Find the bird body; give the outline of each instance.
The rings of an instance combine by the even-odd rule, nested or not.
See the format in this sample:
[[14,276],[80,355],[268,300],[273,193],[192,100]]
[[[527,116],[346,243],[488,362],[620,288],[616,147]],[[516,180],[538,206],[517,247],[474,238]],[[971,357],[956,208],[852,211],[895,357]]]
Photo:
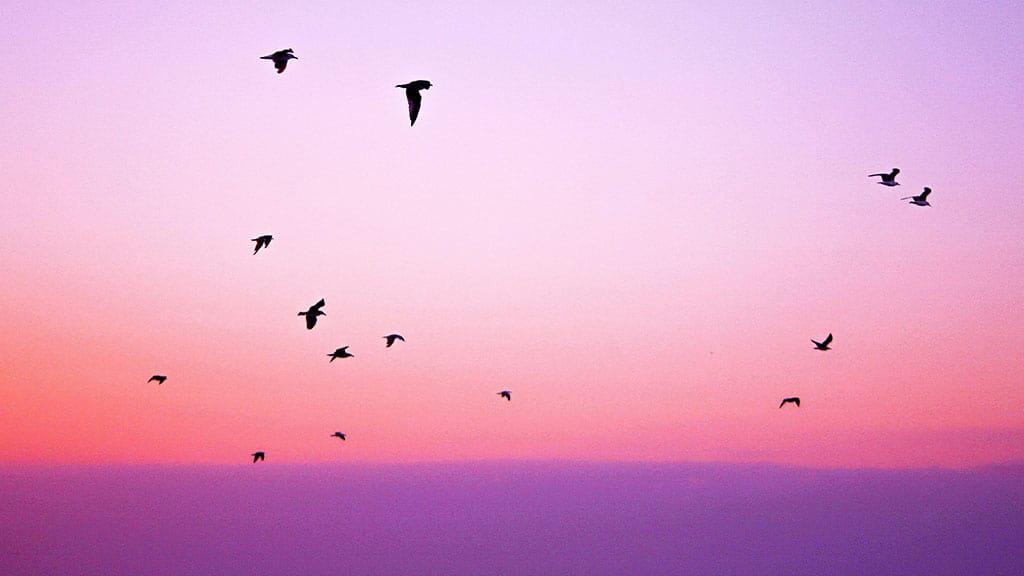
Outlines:
[[872,174],[868,177],[881,177],[881,181],[877,182],[879,184],[892,187],[900,185],[895,180],[896,176],[900,173],[900,168],[893,168],[890,173],[882,173]]
[[405,342],[405,338],[398,334],[391,334],[382,338],[386,338],[386,348],[389,348],[398,340]]
[[396,87],[405,89],[408,105],[410,121],[410,126],[414,126],[420,110],[422,99],[421,90],[429,90],[432,86],[432,82],[425,80],[417,80],[404,84],[396,85]]
[[333,362],[335,359],[340,358],[344,359],[345,358],[353,357],[355,356],[347,351],[348,347],[349,346],[345,346],[337,349],[333,353],[329,354],[330,360],[329,362]]
[[298,312],[298,315],[306,317],[306,323],[307,329],[311,330],[316,325],[318,316],[323,316],[327,315],[321,310],[325,305],[325,300],[321,299],[319,302],[309,307],[307,311]]
[[286,69],[288,60],[297,58],[293,53],[293,51],[290,47],[289,49],[281,50],[273,53],[267,56],[259,57],[262,59],[272,60],[276,69],[278,74],[283,73]]
[[258,237],[251,240],[256,243],[254,255],[259,252],[263,248],[268,247],[272,240],[273,240],[273,236],[269,235],[262,235]]
[[253,463],[256,463],[257,461],[261,461],[265,460],[265,453],[262,451],[258,451],[251,454],[251,455],[253,459]]
[[499,391],[498,395],[510,402],[511,400],[511,395],[510,391],[506,390],[504,390],[500,392]]
[[783,399],[779,407],[781,409],[785,404],[790,403],[794,403],[799,409],[800,405],[800,397],[791,397]]
[[914,196],[901,198],[901,200],[910,200],[909,204],[920,206],[930,206],[930,204],[927,200],[928,195],[933,191],[928,187],[924,187],[924,188],[921,194]]
[[331,437],[337,437],[344,441],[346,440],[346,435],[340,432],[336,432],[331,435]]
[[822,351],[826,351],[830,350],[829,344],[832,342],[833,338],[832,334],[830,332],[827,337],[821,342],[818,342],[812,339],[812,343],[814,344],[816,349]]
[[162,384],[166,381],[167,377],[163,375],[153,375],[147,382],[157,381],[158,385]]

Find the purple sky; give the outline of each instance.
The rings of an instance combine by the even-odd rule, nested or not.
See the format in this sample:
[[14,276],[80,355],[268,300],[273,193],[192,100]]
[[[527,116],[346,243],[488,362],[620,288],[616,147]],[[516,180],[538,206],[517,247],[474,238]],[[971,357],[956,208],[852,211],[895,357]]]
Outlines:
[[[0,94],[0,575],[256,574],[1021,574],[1024,448],[1024,162],[1024,2],[361,2],[57,2],[0,4],[0,31],[8,56]],[[421,78],[435,82],[412,129],[399,83]],[[300,57],[280,76],[259,56],[288,46]],[[296,313],[323,297],[329,314],[309,332]],[[900,166],[901,188],[882,188],[866,175]],[[931,209],[898,200],[932,187]],[[253,257],[250,237],[273,233],[273,246]],[[328,364],[326,353],[348,344],[356,358]],[[830,331],[837,337],[827,355],[810,348]],[[393,331],[408,340],[387,351],[380,337]],[[780,398],[797,395],[804,404],[779,411]],[[145,383],[154,372],[170,376],[164,386]],[[247,464],[254,450],[266,450],[266,463]]]
[[957,471],[823,471],[759,465],[608,465],[555,463],[379,465],[375,466],[97,467],[74,469],[0,468],[0,573],[10,576],[45,574],[221,575],[284,574],[468,574],[480,575],[600,574],[835,575],[1010,575],[1024,573],[1020,544],[1024,526],[1024,470],[1021,466]]

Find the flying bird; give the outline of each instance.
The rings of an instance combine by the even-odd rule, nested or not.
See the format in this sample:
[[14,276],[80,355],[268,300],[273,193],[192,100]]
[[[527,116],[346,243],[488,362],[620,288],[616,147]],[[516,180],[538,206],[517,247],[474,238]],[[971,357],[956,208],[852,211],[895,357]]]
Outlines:
[[890,173],[882,173],[872,174],[868,177],[881,177],[881,181],[877,183],[879,184],[891,187],[900,185],[895,180],[896,176],[900,173],[900,168],[893,168]]
[[273,239],[273,235],[262,235],[258,237],[250,240],[256,242],[255,250],[254,255],[259,252],[263,248],[268,247]]
[[348,345],[337,349],[332,353],[327,355],[331,358],[329,362],[333,362],[337,358],[343,358],[355,357],[347,351]]
[[331,437],[337,437],[344,441],[346,440],[346,435],[340,432],[336,432],[331,435]]
[[420,91],[425,89],[429,90],[432,86],[432,82],[425,80],[417,80],[406,84],[396,85],[396,87],[405,89],[408,104],[410,121],[410,126],[414,125],[418,116],[420,110],[422,98]]
[[325,300],[321,299],[319,302],[309,307],[308,311],[299,312],[298,315],[306,317],[306,323],[307,329],[313,329],[317,322],[317,317],[327,315],[321,310],[325,305]]
[[818,342],[812,339],[811,340],[817,350],[824,351],[830,350],[829,344],[833,341],[833,336],[830,332],[827,337],[821,342]]
[[293,53],[293,49],[289,48],[289,49],[282,50],[272,53],[271,55],[260,57],[262,59],[272,60],[276,69],[278,74],[284,73],[289,59],[298,59]]
[[506,390],[504,390],[500,392],[499,391],[498,395],[510,402],[511,400],[511,395],[510,391]]
[[910,200],[909,204],[920,206],[931,206],[927,200],[928,195],[933,191],[928,187],[924,187],[924,188],[921,194],[914,196],[901,198],[901,200]]
[[164,383],[166,381],[167,377],[163,375],[154,375],[146,382],[148,383],[153,381],[157,381],[159,385],[160,384]]
[[790,403],[794,403],[799,409],[800,405],[800,397],[791,397],[783,399],[779,407],[781,409],[785,404]]
[[253,457],[253,463],[256,463],[257,461],[261,461],[265,460],[265,453],[262,451],[257,451],[250,455]]
[[390,348],[394,344],[397,339],[405,343],[405,339],[401,335],[397,334],[391,334],[382,338],[386,338],[386,348]]

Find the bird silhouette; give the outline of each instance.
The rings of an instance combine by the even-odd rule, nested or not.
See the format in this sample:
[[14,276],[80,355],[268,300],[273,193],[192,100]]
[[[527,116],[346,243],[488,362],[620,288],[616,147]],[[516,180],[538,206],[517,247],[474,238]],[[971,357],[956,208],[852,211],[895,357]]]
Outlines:
[[346,435],[340,432],[336,432],[331,435],[331,437],[337,437],[344,441],[346,440]]
[[288,60],[293,59],[299,59],[293,54],[293,50],[291,48],[282,50],[272,53],[271,55],[260,57],[262,59],[272,60],[276,69],[278,74],[283,73],[286,69]]
[[347,352],[348,346],[345,346],[337,349],[332,353],[327,355],[331,358],[329,362],[333,362],[335,359],[340,358],[344,359],[345,358],[354,357],[354,355]]
[[425,80],[416,80],[406,84],[396,85],[396,87],[405,89],[408,104],[410,121],[410,126],[414,125],[419,114],[422,98],[420,91],[425,89],[428,90],[432,87],[432,82]]
[[910,200],[909,204],[920,206],[931,206],[927,200],[928,195],[932,192],[931,188],[925,186],[921,194],[914,196],[901,198],[901,200]]
[[404,337],[398,334],[391,334],[382,338],[386,338],[386,348],[390,348],[394,344],[396,340],[405,341]]
[[892,187],[900,185],[895,180],[896,176],[900,173],[900,168],[893,168],[890,173],[882,173],[872,174],[868,177],[881,177],[881,181],[877,183],[879,184]]
[[319,302],[309,307],[308,311],[299,312],[298,315],[306,317],[306,328],[312,330],[317,323],[317,317],[327,315],[321,310],[325,305],[325,300],[321,299]]
[[166,381],[167,377],[163,375],[154,375],[146,382],[148,383],[153,381],[157,381],[158,385],[163,383]]
[[829,344],[833,341],[833,336],[830,332],[827,337],[821,342],[818,342],[812,339],[811,340],[817,350],[824,351],[830,350]]
[[500,392],[499,391],[498,395],[510,402],[511,400],[511,395],[510,391],[506,390],[504,390]]
[[791,397],[783,399],[779,407],[781,409],[785,404],[790,403],[794,403],[799,409],[800,405],[800,397]]
[[256,242],[255,250],[254,255],[259,252],[263,248],[268,247],[272,240],[273,240],[273,236],[269,235],[262,235],[258,237],[250,240]]
[[262,451],[257,451],[250,455],[253,457],[253,463],[256,463],[257,461],[261,461],[265,460],[265,453]]

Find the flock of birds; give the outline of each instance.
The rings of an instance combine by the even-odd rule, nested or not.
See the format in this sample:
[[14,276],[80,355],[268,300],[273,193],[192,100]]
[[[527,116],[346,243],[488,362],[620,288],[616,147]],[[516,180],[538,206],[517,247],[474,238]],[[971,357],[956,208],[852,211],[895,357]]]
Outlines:
[[[422,102],[421,90],[430,90],[432,83],[426,80],[416,80],[408,83],[396,85],[397,88],[404,88],[407,100],[410,126],[414,126],[419,114]],[[323,309],[326,305],[325,299],[321,299],[306,310],[298,312],[298,316],[304,316],[307,330],[312,330],[317,324],[319,316],[327,316]],[[285,71],[289,60],[298,59],[291,47],[260,58],[271,60],[279,75]],[[878,184],[893,188],[901,184],[895,180],[900,173],[900,168],[893,168],[889,173],[869,174],[870,178],[879,177]],[[909,204],[920,206],[931,206],[927,199],[932,190],[925,186],[920,194],[901,198],[901,200],[910,200]],[[273,239],[273,235],[262,235],[250,240],[255,243],[254,255],[269,247]],[[328,354],[330,361],[355,357],[348,350],[349,346],[343,346]],[[821,342],[811,339],[816,351],[829,351],[834,336],[830,333]],[[398,341],[405,342],[404,336],[394,333],[383,337],[386,341],[385,347],[390,348]],[[799,397],[789,397],[783,399],[779,406],[780,410],[787,404],[792,404],[799,408],[801,401]],[[265,451],[258,451],[251,454],[253,463],[265,461]],[[153,375],[148,381],[163,384],[168,378],[164,375]],[[504,400],[511,402],[511,391],[503,390],[497,393]],[[346,441],[346,435],[341,432],[335,432],[328,437]]]

